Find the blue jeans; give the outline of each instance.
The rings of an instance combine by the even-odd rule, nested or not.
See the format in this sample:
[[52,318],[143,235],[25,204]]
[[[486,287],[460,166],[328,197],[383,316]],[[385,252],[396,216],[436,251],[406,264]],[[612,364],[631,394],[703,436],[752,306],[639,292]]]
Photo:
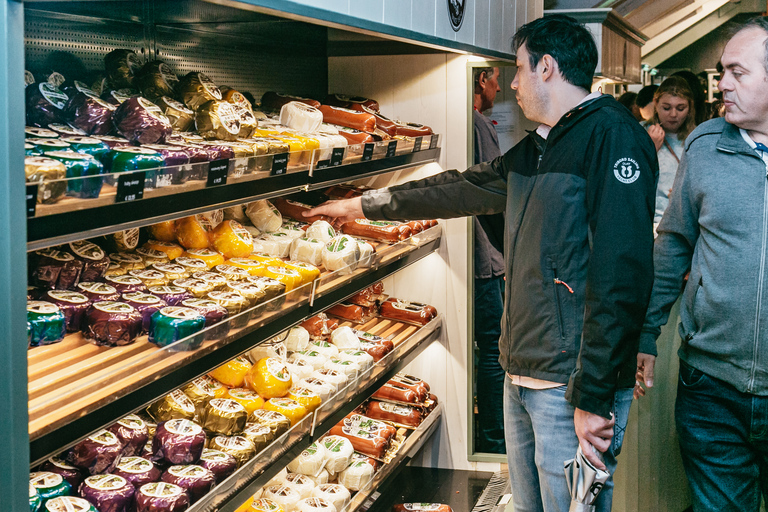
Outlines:
[[711,377],[681,361],[675,415],[683,463],[693,496],[693,507],[695,512],[713,511],[722,512],[756,512],[760,509],[761,493],[766,497],[768,490],[768,397],[752,395],[740,392],[727,383]]
[[474,280],[474,339],[478,348],[477,361],[476,393],[477,397],[479,431],[476,436],[476,451],[486,453],[504,453],[503,393],[505,373],[500,364],[498,343],[501,332],[500,324],[503,311],[503,302],[504,276],[500,276],[484,279],[478,278]]
[[[571,500],[565,477],[563,463],[575,456],[578,446],[578,439],[575,433],[573,420],[574,408],[565,398],[566,385],[541,391],[514,385],[510,378],[505,378],[504,397],[505,430],[512,497],[515,512],[568,512]],[[616,422],[611,448],[604,455],[604,461],[609,472],[613,473],[617,465],[616,456],[620,452],[632,400],[632,388],[618,390],[614,398],[614,415]],[[596,512],[610,512],[612,503],[613,480],[609,479],[597,500]]]

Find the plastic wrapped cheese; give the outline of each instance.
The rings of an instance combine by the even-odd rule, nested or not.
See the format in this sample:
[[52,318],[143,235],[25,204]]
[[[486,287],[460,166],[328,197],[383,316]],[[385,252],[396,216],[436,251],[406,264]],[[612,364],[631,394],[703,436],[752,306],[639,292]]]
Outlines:
[[148,62],[140,69],[136,75],[135,84],[145,97],[149,98],[154,101],[158,98],[165,96],[173,96],[175,93],[175,89],[179,82],[178,78],[168,65],[161,61],[157,60]]
[[323,114],[318,109],[301,102],[292,101],[282,106],[280,112],[280,124],[301,132],[314,132],[319,128],[323,120]]
[[345,375],[350,379],[354,378],[356,374],[360,371],[360,366],[355,362],[347,360],[343,360],[335,358],[330,358],[324,365],[324,369],[332,370],[343,373]]
[[361,370],[364,370],[371,366],[374,362],[373,357],[364,351],[351,349],[346,349],[344,350],[340,350],[338,357],[340,361],[348,361],[353,362],[359,366]]
[[286,466],[289,472],[312,476],[318,475],[324,467],[326,459],[326,452],[324,447],[318,442],[314,442],[297,457]]
[[290,373],[284,362],[276,358],[266,358],[257,362],[249,372],[245,375],[245,384],[251,389],[266,399],[273,398],[282,397],[286,395],[292,386],[292,381]]
[[369,462],[362,460],[354,462],[341,472],[338,477],[338,483],[343,486],[352,491],[358,491],[364,488],[372,480],[374,473],[374,468]]
[[297,382],[302,379],[309,377],[314,370],[314,369],[306,360],[302,359],[297,359],[292,362],[285,363],[292,375],[292,380]]
[[241,224],[245,224],[249,222],[248,218],[245,214],[244,205],[238,205],[230,207],[223,208],[224,220],[235,220],[241,223]]
[[279,505],[284,512],[294,512],[296,508],[296,505],[301,499],[300,493],[293,488],[286,485],[281,485],[280,484],[267,487],[263,490],[262,497],[273,501]]
[[239,356],[222,365],[208,373],[209,376],[217,380],[226,386],[233,388],[243,387],[246,374],[252,369],[252,364],[245,357]]
[[304,361],[309,364],[312,368],[317,369],[322,368],[324,364],[329,358],[317,351],[308,349],[306,350],[297,351],[290,355],[289,361],[291,362]]
[[351,494],[347,488],[339,484],[321,484],[314,488],[311,493],[311,496],[321,498],[331,503],[335,508],[337,512],[342,512],[344,508],[348,505],[351,499]]
[[323,263],[322,256],[325,243],[321,240],[309,237],[301,237],[293,240],[291,246],[289,255],[291,260],[295,260],[305,262],[317,266],[321,265]]
[[325,368],[323,368],[313,372],[311,377],[327,382],[335,386],[337,390],[342,389],[348,383],[348,377],[342,372]]
[[289,398],[301,404],[310,412],[320,406],[322,402],[322,400],[318,394],[307,388],[293,388],[288,395]]
[[306,237],[316,239],[326,243],[328,242],[336,236],[336,232],[330,223],[324,220],[318,220],[313,223],[307,228]]
[[[252,497],[253,498],[245,512],[284,512],[280,505],[272,500],[265,498],[258,498],[255,496],[261,496],[261,491]],[[271,485],[267,485],[268,488]]]
[[112,119],[118,133],[133,143],[138,144],[147,144],[164,143],[166,138],[172,134],[172,128],[170,122],[164,115],[159,107],[142,97],[134,96],[121,103],[113,114]]
[[187,249],[207,249],[210,243],[209,234],[209,224],[203,221],[202,216],[197,215],[183,218],[176,221],[176,227],[175,231],[176,241]]
[[240,467],[253,457],[256,453],[256,449],[254,445],[250,440],[243,436],[238,435],[229,437],[225,436],[217,436],[210,440],[209,448],[228,453],[234,457]]
[[326,500],[318,497],[310,497],[299,501],[296,507],[296,512],[337,512],[334,505]]
[[197,72],[190,72],[181,79],[176,89],[177,94],[187,107],[196,111],[204,104],[212,100],[221,100],[222,96],[221,91],[209,77],[203,73]]
[[294,260],[290,260],[283,263],[284,267],[295,270],[301,275],[301,283],[299,286],[309,283],[319,278],[321,273],[318,267],[310,263]]
[[311,493],[315,486],[314,482],[305,475],[297,473],[287,473],[283,479],[283,484],[296,490],[300,495],[302,500],[303,499],[310,497]]
[[315,351],[320,353],[326,357],[326,358],[337,357],[339,352],[339,348],[326,341],[322,340],[315,340],[310,343],[309,350]]
[[296,386],[298,388],[306,388],[311,390],[321,397],[322,402],[327,402],[336,392],[334,385],[325,381],[310,376],[309,378],[306,378],[299,381]]
[[249,413],[239,401],[229,398],[211,399],[200,417],[201,425],[209,432],[224,435],[231,435],[240,433],[245,426]]
[[210,237],[212,246],[226,258],[244,258],[250,255],[253,249],[253,244],[250,233],[242,227],[240,223],[234,220],[227,220],[222,222],[211,232]]
[[282,361],[285,361],[287,356],[287,349],[284,343],[277,337],[269,341],[259,344],[249,351],[248,356],[255,363],[265,358],[276,358]]
[[195,114],[195,123],[198,131],[206,140],[215,140],[236,141],[239,137],[241,126],[240,116],[237,111],[235,106],[226,102],[212,100],[199,107]]
[[360,349],[360,343],[359,339],[351,327],[343,326],[334,330],[331,334],[330,340],[339,350],[346,349]]
[[374,257],[375,251],[374,247],[367,241],[362,241],[358,240],[358,245],[360,249],[360,258],[358,264],[359,267],[364,268],[368,268],[372,266],[374,261]]
[[305,475],[309,478],[314,482],[316,486],[327,484],[331,480],[331,476],[327,470],[323,468],[317,476]]
[[351,442],[343,436],[330,435],[323,438],[320,442],[326,450],[326,469],[332,473],[338,473],[347,468],[351,461],[354,450]]
[[332,271],[336,271],[341,275],[350,274],[356,269],[360,256],[360,249],[356,240],[347,235],[341,235],[334,238],[329,242],[325,246],[322,253],[322,262],[326,269]]
[[309,334],[307,330],[300,326],[296,326],[276,337],[281,339],[287,350],[293,352],[307,349],[309,345]]
[[258,200],[247,205],[245,211],[246,216],[250,219],[252,224],[258,229],[263,232],[269,232],[279,230],[282,224],[282,216],[278,210],[267,200]]
[[260,246],[262,251],[275,257],[281,258],[285,258],[289,256],[293,239],[283,232],[278,231],[276,232],[263,232],[257,240]]
[[264,408],[265,410],[277,412],[282,414],[290,420],[292,426],[302,419],[308,413],[305,407],[299,403],[289,398],[271,398],[265,403]]

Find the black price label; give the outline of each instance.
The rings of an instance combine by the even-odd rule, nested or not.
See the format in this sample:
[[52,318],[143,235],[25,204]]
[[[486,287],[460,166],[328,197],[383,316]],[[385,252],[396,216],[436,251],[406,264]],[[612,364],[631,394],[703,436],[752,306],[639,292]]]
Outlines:
[[432,134],[431,137],[429,148],[431,149],[435,149],[437,147],[438,139],[438,135],[436,134]]
[[322,160],[318,161],[315,167],[316,170],[325,169],[329,167],[330,167],[331,161],[327,159],[326,160]]
[[342,164],[344,155],[345,147],[336,147],[338,148],[333,148],[330,163],[331,166],[339,166]]
[[37,200],[38,190],[38,184],[33,184],[31,185],[26,185],[26,201],[27,217],[33,217],[35,216]]
[[387,147],[386,156],[387,158],[396,156],[397,144],[397,140],[394,140],[389,142]]
[[375,146],[373,143],[366,143],[364,147],[364,149],[362,157],[362,161],[368,161],[372,160],[372,158]]
[[287,166],[289,157],[289,153],[275,154],[273,158],[272,171],[272,176],[285,174],[287,171]]
[[229,159],[221,159],[210,162],[209,166],[207,182],[207,187],[222,185],[226,185],[228,175],[229,163]]
[[417,152],[421,151],[421,147],[423,139],[423,138],[424,137],[420,136],[415,138],[413,150],[414,153]]
[[145,171],[137,171],[139,172],[122,173],[118,175],[117,191],[115,202],[126,202],[143,199],[143,194],[145,186]]

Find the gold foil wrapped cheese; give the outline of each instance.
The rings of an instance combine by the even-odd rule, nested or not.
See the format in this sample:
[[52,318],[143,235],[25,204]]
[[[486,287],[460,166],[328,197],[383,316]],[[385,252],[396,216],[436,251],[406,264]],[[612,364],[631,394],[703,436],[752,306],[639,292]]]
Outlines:
[[193,111],[189,109],[179,102],[167,96],[163,96],[156,101],[157,105],[162,109],[164,114],[169,120],[175,132],[185,132],[193,127],[195,119]]
[[177,95],[189,109],[196,111],[204,104],[213,100],[220,101],[222,98],[221,91],[209,77],[203,73],[199,72],[190,72],[181,79],[177,87]]
[[247,138],[251,136],[258,127],[258,122],[251,111],[241,106],[235,105],[235,110],[240,117],[241,128],[239,134],[240,138]]
[[57,202],[66,192],[66,182],[62,181],[66,176],[66,169],[63,163],[57,160],[43,157],[27,157],[25,160],[25,174],[27,183],[38,183],[37,203],[48,204]]
[[218,450],[231,455],[236,459],[239,467],[240,467],[253,457],[257,453],[254,444],[249,440],[242,436],[234,436],[230,437],[224,436],[217,436],[210,440],[208,448]]
[[195,118],[196,127],[201,136],[208,140],[215,140],[236,141],[239,137],[241,126],[240,116],[233,105],[229,103],[220,101],[213,100],[204,104],[196,111]]
[[257,453],[266,447],[274,439],[274,435],[271,429],[266,426],[253,423],[246,425],[242,435],[248,439],[254,444]]
[[248,412],[237,400],[223,398],[221,399],[211,399],[201,415],[201,423],[203,428],[211,432],[223,435],[230,435],[242,433],[248,417]]
[[[210,401],[217,397],[213,389],[204,378],[198,378],[182,388],[182,390],[190,399],[194,403],[197,415],[201,416],[206,407]],[[220,388],[225,389],[220,384],[216,383]],[[208,380],[213,381],[213,379]]]
[[184,419],[193,420],[196,412],[195,405],[189,397],[185,393],[180,390],[176,390],[150,405],[147,410],[151,417],[159,422],[174,419]]
[[291,425],[291,421],[284,415],[278,412],[262,409],[256,409],[250,416],[248,420],[249,423],[253,423],[270,428],[274,438],[279,437],[289,429]]

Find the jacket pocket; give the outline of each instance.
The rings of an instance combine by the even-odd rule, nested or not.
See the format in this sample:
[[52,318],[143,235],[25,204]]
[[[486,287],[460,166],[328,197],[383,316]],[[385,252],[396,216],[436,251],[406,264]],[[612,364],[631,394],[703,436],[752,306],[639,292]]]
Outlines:
[[699,278],[694,294],[691,310],[691,319],[693,324],[694,332],[699,332],[700,328],[699,315],[698,311],[701,306],[703,282],[702,278]]
[[569,285],[568,285],[558,277],[557,266],[554,261],[550,261],[550,265],[553,277],[553,289],[556,318],[558,328],[561,341],[566,339],[563,311],[563,306],[561,298],[561,293],[563,293],[560,289],[561,287],[573,293]]

